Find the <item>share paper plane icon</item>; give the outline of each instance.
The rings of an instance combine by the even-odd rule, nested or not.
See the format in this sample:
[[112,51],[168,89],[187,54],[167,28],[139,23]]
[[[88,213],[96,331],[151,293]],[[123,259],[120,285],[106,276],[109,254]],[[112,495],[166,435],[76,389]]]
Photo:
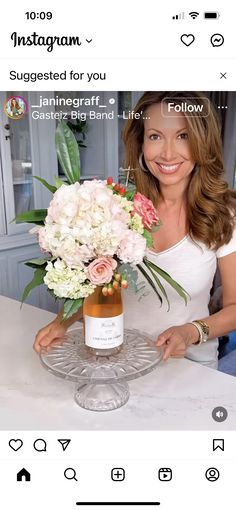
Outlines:
[[71,441],[71,439],[58,439],[58,441],[61,445],[64,452],[66,450],[68,446]]

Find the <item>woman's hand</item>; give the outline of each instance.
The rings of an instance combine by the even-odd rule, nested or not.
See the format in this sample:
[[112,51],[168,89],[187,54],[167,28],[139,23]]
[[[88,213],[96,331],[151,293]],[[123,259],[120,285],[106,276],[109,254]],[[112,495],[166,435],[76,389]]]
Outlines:
[[59,322],[58,319],[56,319],[50,323],[46,326],[39,330],[35,338],[34,346],[33,346],[35,350],[38,354],[42,349],[50,350],[54,346],[62,343],[67,329],[67,326],[64,324]]
[[35,338],[34,347],[35,351],[39,353],[43,349],[50,350],[53,346],[58,345],[63,343],[66,331],[73,323],[80,320],[83,316],[83,308],[81,307],[77,312],[68,319],[61,322],[63,315],[64,308],[62,308],[54,320],[46,326],[39,330]]
[[163,360],[165,361],[170,357],[174,357],[179,358],[184,357],[186,353],[187,347],[194,343],[198,341],[199,337],[199,333],[196,327],[192,323],[188,323],[181,326],[174,326],[166,330],[158,336],[156,346],[164,346],[164,353]]

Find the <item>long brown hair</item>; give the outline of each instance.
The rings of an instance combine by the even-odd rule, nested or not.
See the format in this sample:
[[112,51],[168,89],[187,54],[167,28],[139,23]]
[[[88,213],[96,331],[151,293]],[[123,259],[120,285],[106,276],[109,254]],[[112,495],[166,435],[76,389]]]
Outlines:
[[[20,106],[17,100],[15,99],[17,98],[12,98],[11,100],[10,107],[11,111],[14,106],[18,111],[20,108]],[[15,105],[13,105],[13,101],[15,101]]]
[[190,237],[203,243],[210,248],[216,249],[230,241],[236,221],[236,191],[231,190],[224,178],[224,169],[223,154],[219,120],[217,114],[208,98],[197,92],[146,92],[140,99],[134,109],[135,113],[140,113],[139,118],[132,118],[127,121],[123,135],[126,151],[125,167],[131,167],[131,175],[136,185],[137,190],[153,201],[158,208],[159,182],[150,172],[145,172],[140,168],[139,157],[142,152],[142,148],[144,132],[144,124],[143,117],[148,107],[154,104],[164,101],[179,104],[183,102],[188,105],[203,105],[201,112],[197,117],[189,111],[186,117],[192,158],[196,163],[196,169],[192,171],[187,192],[187,214]]

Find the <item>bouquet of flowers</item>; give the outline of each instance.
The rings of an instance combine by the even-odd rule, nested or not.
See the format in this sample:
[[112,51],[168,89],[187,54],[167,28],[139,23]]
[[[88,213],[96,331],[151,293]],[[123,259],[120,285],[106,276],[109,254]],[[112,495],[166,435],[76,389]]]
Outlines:
[[80,166],[79,151],[76,139],[66,123],[62,122],[58,127],[56,133],[56,147],[59,160],[67,179],[66,183],[56,178],[56,186],[51,186],[43,178],[35,177],[52,192],[53,196],[48,209],[28,211],[16,217],[16,220],[37,224],[30,232],[37,235],[40,248],[44,255],[43,258],[30,260],[25,264],[35,269],[33,280],[26,286],[22,298],[22,303],[36,285],[46,284],[51,294],[56,298],[64,298],[63,321],[78,311],[86,297],[92,293],[97,286],[102,286],[103,295],[111,295],[120,286],[124,288],[130,285],[134,291],[138,291],[138,273],[135,266],[139,269],[156,293],[161,302],[164,296],[169,306],[168,297],[160,277],[169,283],[186,302],[187,293],[171,276],[147,259],[146,250],[152,246],[152,232],[159,228],[160,222],[152,202],[140,193],[133,191],[113,182],[111,177],[105,180],[92,180],[79,183],[80,175]]

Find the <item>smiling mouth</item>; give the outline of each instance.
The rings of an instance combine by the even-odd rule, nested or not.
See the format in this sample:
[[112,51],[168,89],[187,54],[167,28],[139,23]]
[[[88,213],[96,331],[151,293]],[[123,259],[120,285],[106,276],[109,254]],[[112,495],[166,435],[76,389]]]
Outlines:
[[161,173],[167,174],[171,174],[177,172],[182,164],[182,162],[174,164],[164,164],[156,162],[155,162],[159,169]]

